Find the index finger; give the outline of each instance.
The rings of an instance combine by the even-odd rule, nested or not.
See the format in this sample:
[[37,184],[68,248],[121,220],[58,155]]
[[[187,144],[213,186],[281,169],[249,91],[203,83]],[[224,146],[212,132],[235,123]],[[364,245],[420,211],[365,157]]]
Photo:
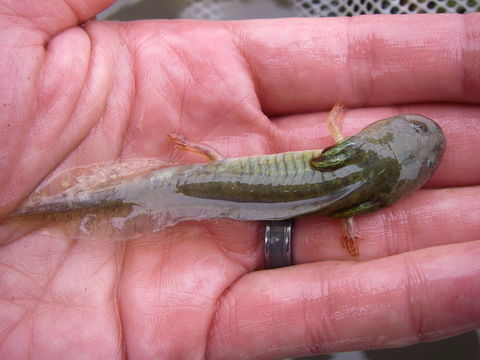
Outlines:
[[254,77],[256,88],[263,110],[270,115],[325,110],[339,99],[350,107],[369,106],[423,102],[461,102],[478,103],[480,99],[480,41],[480,14],[464,15],[433,15],[365,16],[350,18],[294,19],[239,23],[233,27],[238,37],[238,42]]
[[208,353],[213,358],[253,358],[257,359],[278,358],[310,354],[403,346],[423,341],[431,341],[474,329],[480,325],[480,308],[477,303],[480,292],[480,269],[477,258],[480,253],[480,241],[440,246],[361,263],[333,262],[321,262],[273,270],[253,272],[240,278],[220,300],[210,333]]

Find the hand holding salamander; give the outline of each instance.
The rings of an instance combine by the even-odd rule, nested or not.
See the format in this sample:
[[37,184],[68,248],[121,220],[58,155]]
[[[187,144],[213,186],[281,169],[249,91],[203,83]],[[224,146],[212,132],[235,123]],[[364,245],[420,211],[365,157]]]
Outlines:
[[[94,183],[79,189],[77,184],[50,195],[43,185],[12,214],[13,218],[28,222],[37,217],[47,225],[63,224],[63,214],[75,238],[99,238],[99,232],[111,238],[129,239],[147,235],[184,221],[229,218],[240,220],[279,220],[312,214],[344,218],[342,244],[354,256],[359,256],[352,217],[387,207],[423,185],[431,176],[440,162],[445,146],[445,138],[439,126],[432,120],[420,115],[399,115],[375,122],[356,135],[345,138],[339,134],[337,123],[343,112],[341,104],[336,104],[330,112],[327,121],[338,143],[326,149],[301,151],[259,156],[224,159],[214,150],[205,145],[192,143],[182,136],[172,134],[167,137],[180,149],[198,153],[209,159],[208,163],[169,167],[104,181],[105,173],[113,170],[110,163],[104,167],[95,164],[95,171],[101,174],[102,183]],[[51,181],[63,184],[64,173]],[[128,209],[119,216],[119,209]]]
[[[111,0],[49,1],[0,1],[1,43],[0,209],[1,219],[12,213],[44,180],[64,174],[63,181],[53,182],[32,201],[59,194],[88,193],[83,203],[106,196],[105,182],[111,180],[112,199],[97,214],[110,214],[104,217],[70,217],[88,238],[88,231],[113,226],[93,241],[81,241],[50,229],[0,227],[0,358],[69,358],[74,352],[90,358],[276,359],[319,353],[398,346],[450,336],[479,327],[478,298],[480,294],[479,168],[479,128],[478,16],[385,16],[344,19],[285,19],[225,22],[155,20],[123,23],[89,20]],[[322,120],[336,99],[344,99],[348,107],[342,131],[367,143],[368,124],[403,113],[423,115],[440,123],[448,143],[441,165],[427,184],[389,207],[354,219],[363,241],[359,242],[360,256],[354,258],[340,246],[340,220],[316,215],[296,219],[293,247],[294,266],[264,271],[262,235],[264,222],[223,219],[200,221],[219,209],[243,216],[261,214],[273,205],[276,215],[293,216],[291,208],[281,206],[294,193],[302,210],[310,210],[304,185],[295,192],[276,193],[276,203],[268,203],[268,190],[251,193],[258,198],[244,211],[230,208],[246,196],[236,187],[227,201],[222,189],[213,192],[224,200],[209,199],[213,191],[202,182],[177,183],[184,193],[164,196],[179,213],[193,218],[156,232],[151,218],[136,212],[142,208],[115,200],[122,181],[133,176],[147,190],[151,173],[173,171],[171,162],[179,153],[186,172],[196,160],[203,171],[230,168],[229,178],[236,178],[238,169],[247,169],[255,154],[264,162],[286,152],[297,161],[276,162],[290,166],[283,173],[298,165],[313,179],[335,175],[322,200],[331,214],[354,215],[345,209],[367,210],[389,202],[392,197],[367,197],[362,190],[366,179],[382,179],[381,169],[373,176],[366,172],[342,185],[334,181],[362,168],[362,150],[341,141],[332,141]],[[164,139],[167,133],[177,133],[218,150],[226,159],[206,162],[195,155],[173,150],[172,143]],[[129,242],[109,242],[109,235],[150,228],[153,232]],[[151,190],[133,193],[147,205],[156,205]],[[409,166],[405,158],[400,169],[410,168],[419,187],[416,155]],[[405,148],[421,134],[408,124]],[[372,143],[372,151],[381,162],[395,164]],[[189,214],[185,201],[192,198],[202,204]],[[279,184],[283,180],[272,160],[270,166]],[[376,181],[372,195],[386,194]],[[260,174],[248,185],[259,187]],[[320,149],[307,156],[303,149]],[[49,222],[61,215],[58,207]],[[355,202],[352,193],[366,197]],[[290,153],[301,148],[302,157]]]

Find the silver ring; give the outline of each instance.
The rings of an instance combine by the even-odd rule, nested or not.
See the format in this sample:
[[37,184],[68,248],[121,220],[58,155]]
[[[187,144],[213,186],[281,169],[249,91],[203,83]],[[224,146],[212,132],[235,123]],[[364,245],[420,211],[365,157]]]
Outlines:
[[293,223],[292,219],[285,219],[287,220],[271,221],[266,222],[265,229],[264,251],[266,268],[278,268],[292,265],[292,250],[291,246],[292,236],[292,227]]

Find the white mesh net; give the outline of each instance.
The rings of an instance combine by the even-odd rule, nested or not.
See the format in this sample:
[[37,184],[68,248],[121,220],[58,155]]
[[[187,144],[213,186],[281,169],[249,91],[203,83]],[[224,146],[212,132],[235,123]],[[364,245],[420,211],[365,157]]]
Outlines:
[[228,5],[232,6],[232,1],[193,0],[187,0],[183,9],[180,15],[181,18],[200,19],[212,19],[219,20],[224,19],[229,11]]
[[99,15],[100,19],[109,18],[123,20],[129,20],[141,18],[170,18],[228,20],[256,18],[303,17],[350,16],[364,14],[395,14],[418,13],[466,13],[480,11],[480,0],[161,0],[117,0],[112,6]]
[[291,16],[311,17],[340,16],[350,16],[362,14],[396,14],[419,13],[464,13],[480,11],[480,2],[476,0],[388,0],[285,0],[269,1],[239,0],[184,0],[184,7],[180,15],[181,18],[209,19],[218,19],[216,20],[243,18],[248,17],[238,15],[248,11],[252,17],[271,17],[260,14],[255,15],[255,10],[259,11],[261,2],[266,8],[266,3],[270,3],[272,12],[275,6],[289,8]]
[[296,10],[300,16],[311,16],[315,17],[320,16],[350,16],[362,14],[397,14],[420,13],[443,13],[447,12],[462,13],[480,11],[480,5],[478,1],[431,0],[404,0],[390,1],[368,0],[351,0],[343,1],[333,0],[329,1],[315,0],[294,0]]

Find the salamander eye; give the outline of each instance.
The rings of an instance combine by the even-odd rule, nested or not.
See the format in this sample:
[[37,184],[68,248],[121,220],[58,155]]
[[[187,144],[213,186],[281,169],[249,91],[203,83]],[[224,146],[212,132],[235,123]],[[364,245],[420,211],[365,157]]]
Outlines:
[[410,122],[410,126],[418,133],[423,132],[427,132],[428,130],[427,126],[422,122],[413,120],[411,121]]
[[435,159],[431,159],[427,161],[427,167],[432,168],[436,168],[437,164],[437,161]]

